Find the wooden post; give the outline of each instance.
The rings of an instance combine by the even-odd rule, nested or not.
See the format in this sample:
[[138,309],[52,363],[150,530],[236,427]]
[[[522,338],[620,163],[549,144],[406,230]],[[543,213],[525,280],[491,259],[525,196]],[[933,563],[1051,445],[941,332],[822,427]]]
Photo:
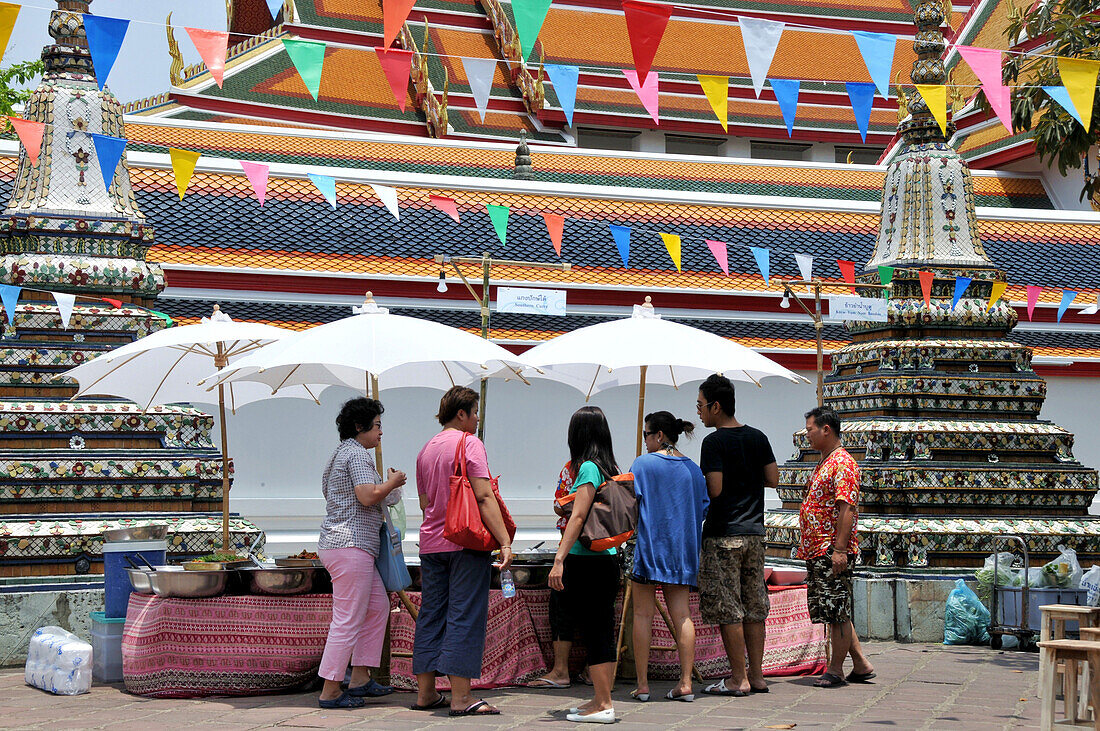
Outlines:
[[[222,552],[230,552],[229,533],[229,498],[230,484],[227,427],[224,394],[224,387],[220,382],[218,388],[219,412],[221,439],[222,465]],[[219,341],[216,345],[215,368],[220,370],[228,365],[223,342]]]
[[643,448],[643,440],[644,418],[647,370],[648,366],[642,365],[640,368],[640,377],[638,403],[637,430],[636,443],[636,456],[641,456]]
[[817,390],[817,398],[818,406],[824,406],[823,391],[823,350],[822,331],[823,327],[821,293],[821,284],[814,285],[815,303],[814,325],[816,340]]

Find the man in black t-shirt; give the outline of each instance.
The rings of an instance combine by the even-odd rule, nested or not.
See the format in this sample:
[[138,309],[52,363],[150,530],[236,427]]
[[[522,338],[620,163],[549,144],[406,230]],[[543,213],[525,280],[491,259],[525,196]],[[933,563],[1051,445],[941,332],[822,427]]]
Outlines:
[[[731,677],[707,686],[705,692],[721,695],[741,696],[768,691],[762,673],[762,660],[769,603],[764,577],[765,530],[764,525],[764,489],[778,486],[778,469],[768,438],[760,431],[735,419],[735,391],[729,379],[713,374],[700,386],[696,407],[704,426],[716,428],[702,442],[700,466],[705,476],[711,503],[703,528],[703,547],[699,574],[701,615],[704,621],[719,626],[731,668]],[[745,666],[746,649],[748,656],[748,671]]]

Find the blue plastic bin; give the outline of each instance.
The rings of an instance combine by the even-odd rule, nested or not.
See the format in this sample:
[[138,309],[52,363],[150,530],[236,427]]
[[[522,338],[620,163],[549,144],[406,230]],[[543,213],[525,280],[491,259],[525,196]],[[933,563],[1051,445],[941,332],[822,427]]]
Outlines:
[[103,547],[105,586],[105,617],[112,619],[125,618],[129,598],[132,588],[126,569],[130,567],[126,560],[128,556],[139,566],[145,565],[136,556],[140,555],[153,566],[164,565],[166,560],[167,540],[154,540],[152,541],[128,541],[106,542]]

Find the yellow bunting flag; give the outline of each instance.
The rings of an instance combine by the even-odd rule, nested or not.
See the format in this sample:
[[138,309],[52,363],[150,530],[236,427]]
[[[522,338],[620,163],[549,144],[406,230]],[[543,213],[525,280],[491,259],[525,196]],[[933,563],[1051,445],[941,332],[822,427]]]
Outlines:
[[182,200],[201,154],[200,152],[169,148],[170,158],[180,200]]
[[728,76],[697,75],[698,80],[711,107],[721,124],[724,131],[728,131],[728,96],[729,80]]
[[4,55],[18,15],[21,6],[4,2],[0,2],[0,59]]
[[993,282],[991,295],[987,307],[987,311],[991,310],[992,308],[1002,296],[1007,286],[1006,282],[995,281]]
[[938,85],[916,84],[915,86],[923,98],[932,114],[938,123],[944,136],[946,137],[947,114],[946,109],[946,86],[942,85]]
[[664,242],[667,250],[672,260],[676,267],[678,272],[681,271],[681,240],[680,236],[666,233],[659,233]]
[[1076,58],[1058,57],[1058,69],[1063,84],[1066,88],[1070,98],[1079,115],[1086,132],[1090,129],[1097,80],[1100,73],[1100,60],[1093,60]]

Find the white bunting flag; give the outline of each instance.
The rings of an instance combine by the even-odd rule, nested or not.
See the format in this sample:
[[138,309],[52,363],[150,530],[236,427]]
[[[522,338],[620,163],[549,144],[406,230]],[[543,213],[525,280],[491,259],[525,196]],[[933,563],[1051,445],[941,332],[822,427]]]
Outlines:
[[794,256],[803,281],[812,281],[812,275],[813,257],[810,255],[796,253]]
[[482,122],[484,124],[489,97],[497,62],[493,59],[463,57],[461,61]]
[[71,294],[54,292],[53,294],[59,310],[60,318],[63,323],[63,329],[68,329],[69,324],[74,306],[75,300],[75,295]]
[[396,189],[391,187],[371,184],[371,186],[375,194],[384,204],[389,212],[393,215],[395,219],[400,220],[400,213],[398,203],[398,197]]
[[738,21],[755,93],[758,99],[762,90],[785,25],[783,22],[738,16]]

